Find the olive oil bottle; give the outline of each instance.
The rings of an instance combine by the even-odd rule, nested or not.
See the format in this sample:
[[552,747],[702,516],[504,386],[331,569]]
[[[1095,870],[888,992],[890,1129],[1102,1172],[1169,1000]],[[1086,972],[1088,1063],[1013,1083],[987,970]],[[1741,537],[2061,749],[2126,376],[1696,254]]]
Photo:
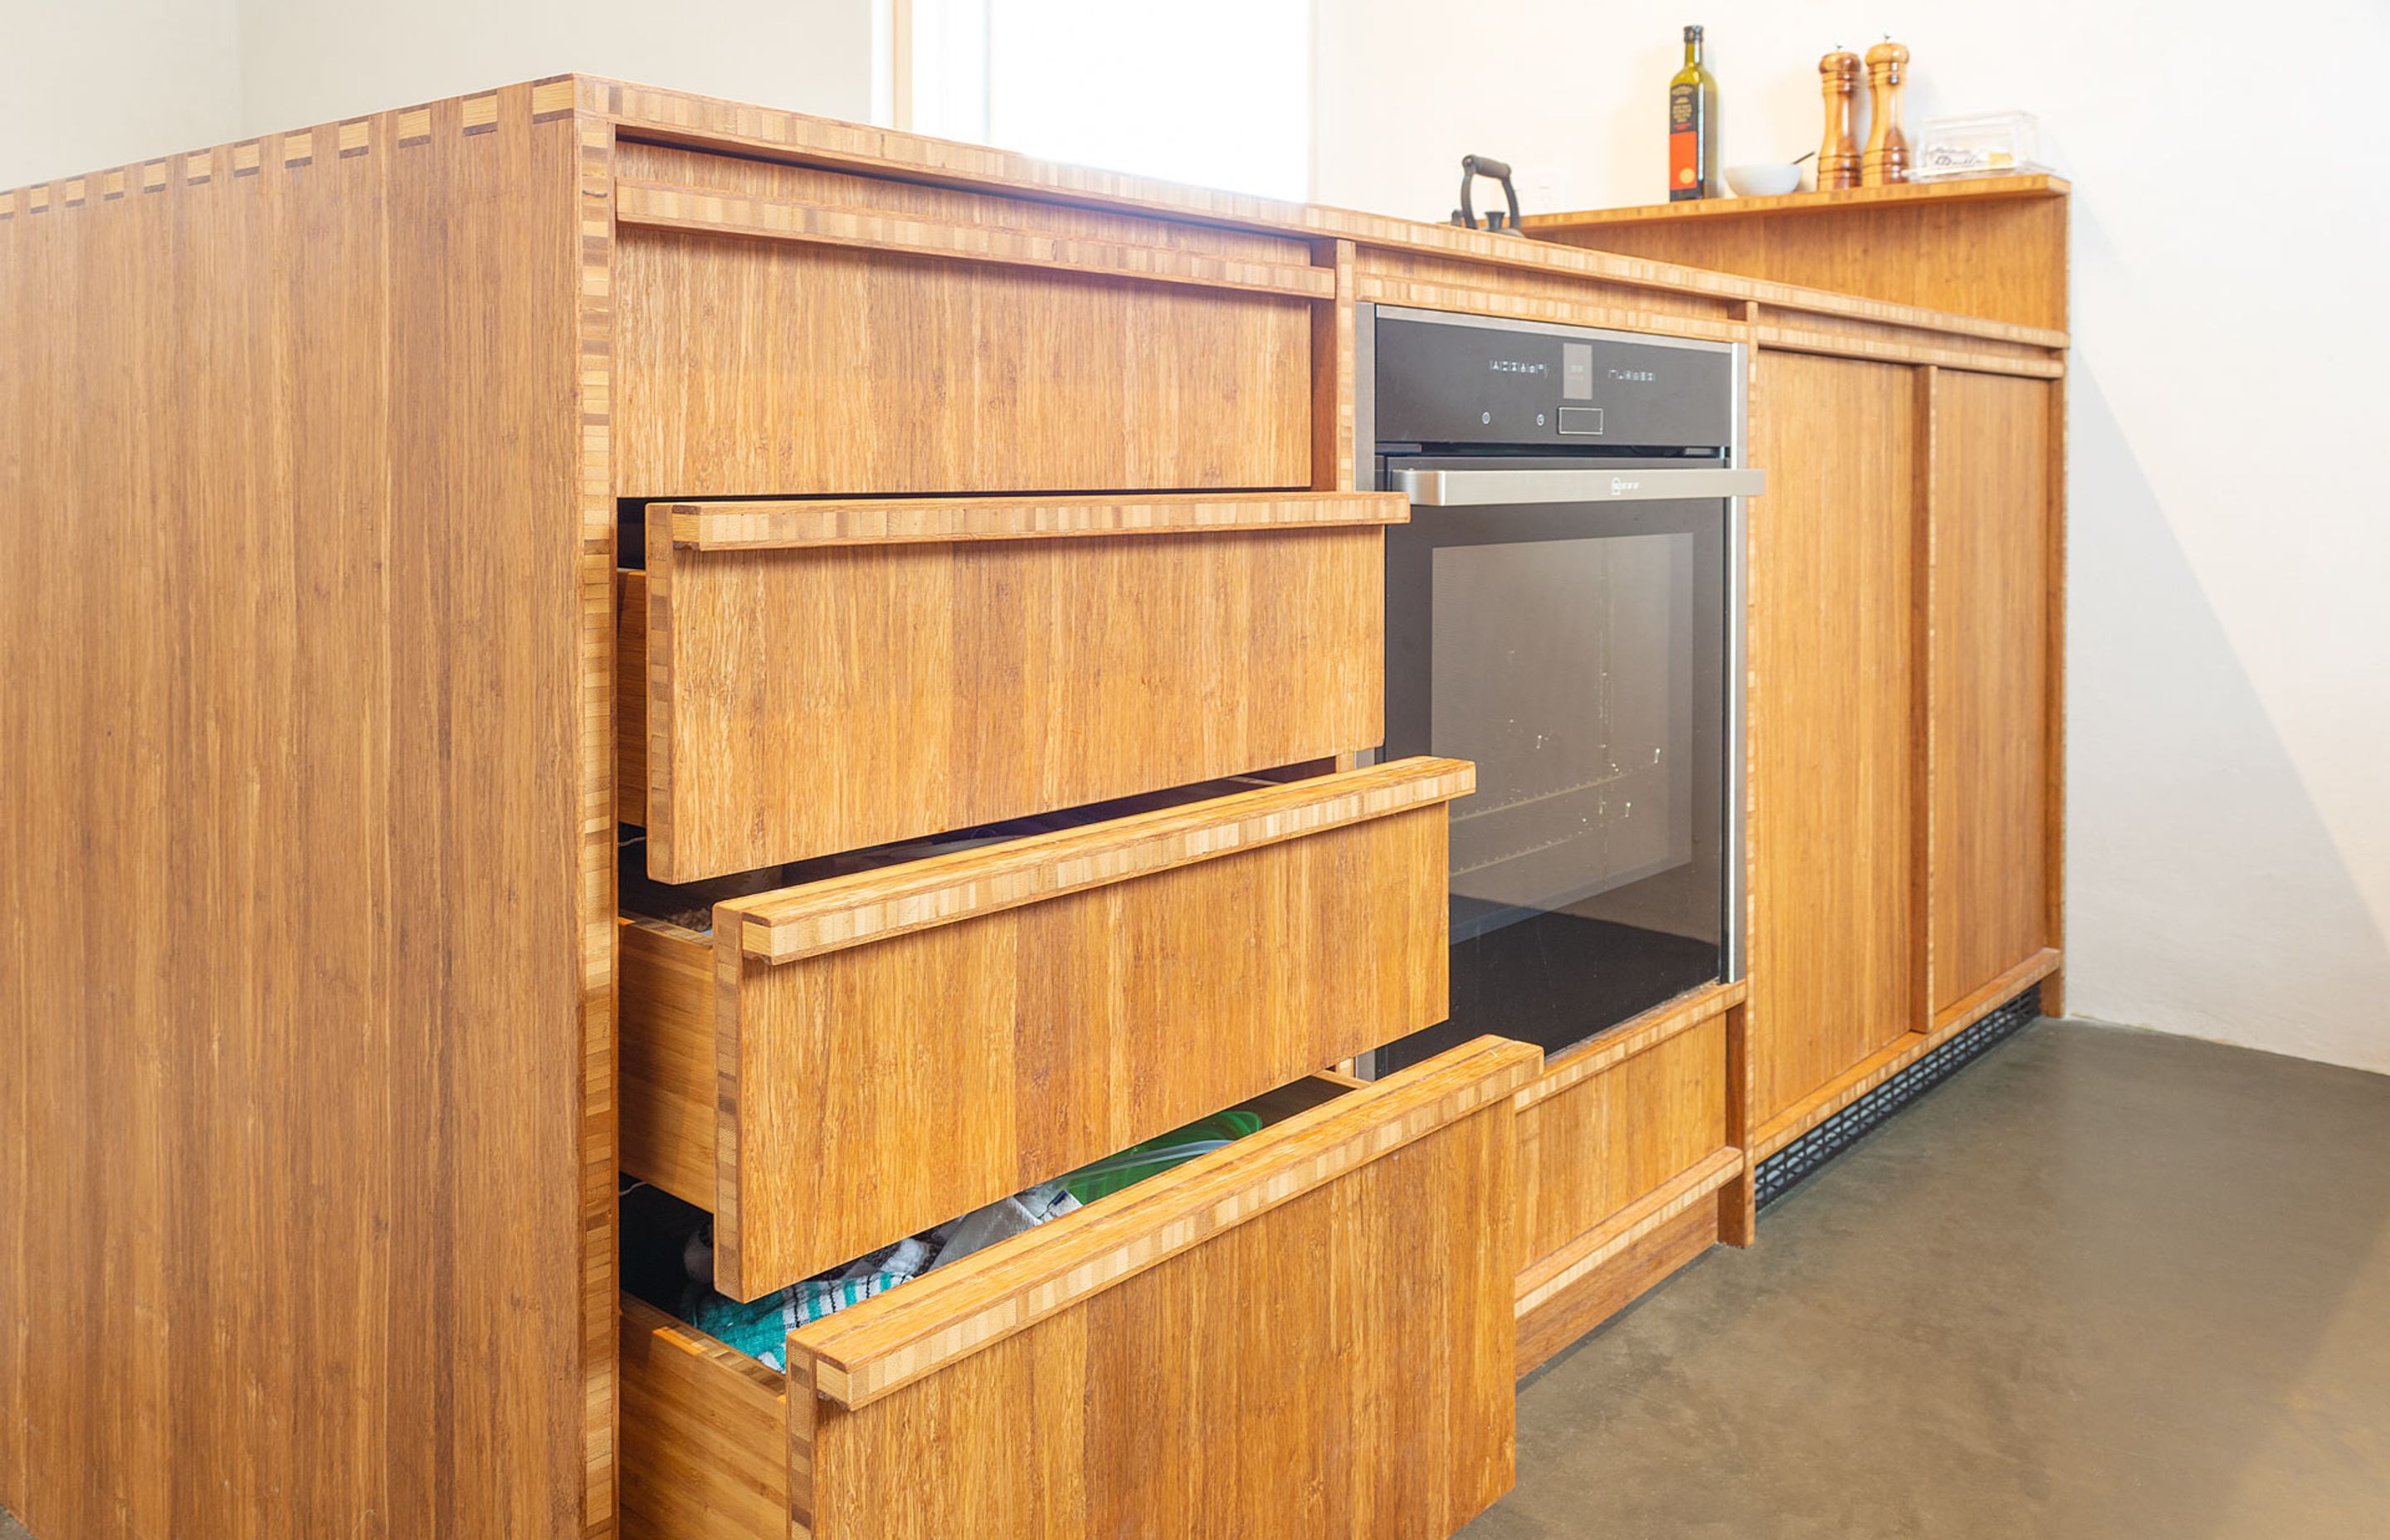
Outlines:
[[1669,199],[1674,200],[1701,199],[1723,195],[1718,164],[1718,112],[1716,82],[1702,62],[1703,28],[1689,24],[1684,29],[1684,66],[1672,79],[1669,89]]

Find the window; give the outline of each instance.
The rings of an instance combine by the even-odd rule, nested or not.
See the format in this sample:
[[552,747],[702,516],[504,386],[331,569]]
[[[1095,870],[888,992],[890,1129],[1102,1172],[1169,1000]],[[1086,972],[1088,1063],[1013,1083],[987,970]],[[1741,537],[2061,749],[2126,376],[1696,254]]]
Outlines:
[[912,89],[898,109],[919,132],[983,142],[1044,158],[1293,200],[1308,196],[1312,7],[1303,0],[1217,0],[1182,6],[1100,0],[901,0],[899,69]]

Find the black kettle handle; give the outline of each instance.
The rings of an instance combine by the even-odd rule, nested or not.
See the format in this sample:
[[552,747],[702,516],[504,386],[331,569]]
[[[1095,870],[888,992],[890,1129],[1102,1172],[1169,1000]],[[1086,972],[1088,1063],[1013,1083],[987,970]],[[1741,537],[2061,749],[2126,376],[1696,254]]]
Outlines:
[[[1506,196],[1510,229],[1517,230],[1522,215],[1520,201],[1513,183],[1511,168],[1506,161],[1472,154],[1463,156],[1459,208],[1454,215],[1453,223],[1467,228],[1478,228],[1472,199],[1473,181],[1481,174],[1497,181]],[[1500,215],[1490,215],[1487,228],[1501,229]]]

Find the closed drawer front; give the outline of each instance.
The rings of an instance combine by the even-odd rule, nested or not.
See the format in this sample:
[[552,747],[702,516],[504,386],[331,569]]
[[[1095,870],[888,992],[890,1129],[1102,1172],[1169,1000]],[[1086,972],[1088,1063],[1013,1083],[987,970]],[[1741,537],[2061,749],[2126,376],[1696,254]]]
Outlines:
[[1399,494],[1294,493],[1269,495],[672,503],[647,507],[644,569],[622,574],[617,694],[621,817],[647,828],[650,875],[679,883],[1321,758],[1382,740],[1383,527],[1407,517]]
[[1514,1098],[1519,1146],[1517,1315],[1521,1375],[1547,1360],[1719,1236],[1721,1191],[1746,1172],[1731,1111],[1729,1087],[1737,1072],[1728,1023],[1743,995],[1738,985],[1696,989],[1558,1057]]
[[1336,277],[1300,239],[1183,225],[1122,214],[632,145],[618,154],[614,452],[618,491],[627,496],[1036,492],[1313,486],[1312,327],[1336,296]]
[[1486,1038],[1279,1122],[1242,1141],[791,1334],[785,1378],[632,1300],[623,1308],[621,1441],[624,1534],[646,1540],[890,1537],[1368,1535],[1376,1540],[1442,1540],[1509,1489],[1514,1466],[1511,1303],[1514,1248],[1512,1095],[1540,1062],[1534,1047]]
[[1446,1012],[1446,807],[1474,785],[1466,762],[1418,759],[1256,789],[716,905],[712,937],[645,921],[625,924],[622,954],[623,1167],[715,1215],[715,1287],[749,1299],[1442,1019]]

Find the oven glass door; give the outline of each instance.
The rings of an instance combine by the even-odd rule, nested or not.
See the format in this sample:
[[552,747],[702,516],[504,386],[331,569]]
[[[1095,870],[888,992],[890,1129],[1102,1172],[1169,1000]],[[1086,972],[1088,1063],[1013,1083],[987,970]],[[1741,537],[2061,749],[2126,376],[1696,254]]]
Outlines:
[[1477,792],[1450,804],[1450,1019],[1380,1051],[1378,1073],[1418,1061],[1484,1033],[1535,1043],[1555,1052],[1720,974],[1723,962],[1728,504],[1723,499],[1414,507],[1411,522],[1388,532],[1387,758],[1424,752],[1476,762]]

